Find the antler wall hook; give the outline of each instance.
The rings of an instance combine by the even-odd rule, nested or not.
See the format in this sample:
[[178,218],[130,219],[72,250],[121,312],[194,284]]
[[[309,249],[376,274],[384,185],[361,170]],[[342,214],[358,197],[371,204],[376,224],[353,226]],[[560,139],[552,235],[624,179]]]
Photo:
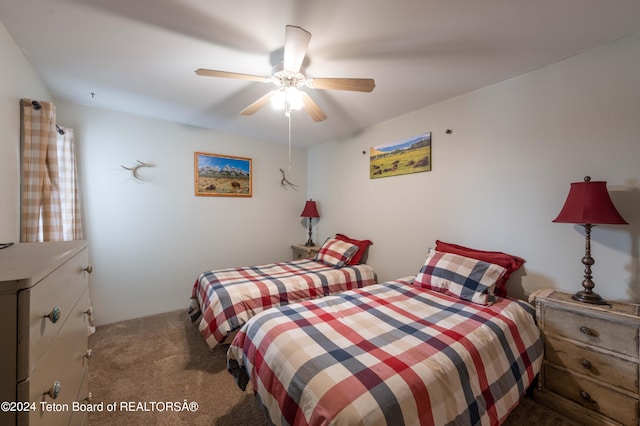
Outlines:
[[126,167],[122,165],[121,166],[123,169],[131,171],[134,178],[140,181],[141,181],[145,180],[143,179],[138,175],[138,171],[140,168],[147,167],[152,167],[156,166],[154,164],[146,163],[136,160],[139,164],[135,166],[131,167]]
[[297,185],[293,183],[286,179],[285,173],[283,169],[279,169],[282,174],[281,185],[284,189],[288,189],[289,186],[295,190],[297,190]]

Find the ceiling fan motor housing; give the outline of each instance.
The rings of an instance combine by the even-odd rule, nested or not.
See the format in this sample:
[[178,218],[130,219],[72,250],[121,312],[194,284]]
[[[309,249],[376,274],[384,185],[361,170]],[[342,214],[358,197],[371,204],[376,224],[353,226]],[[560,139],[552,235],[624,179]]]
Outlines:
[[282,62],[272,67],[272,77],[275,84],[279,87],[285,88],[292,87],[298,88],[306,84],[307,80],[305,76],[302,72],[294,72],[284,69]]

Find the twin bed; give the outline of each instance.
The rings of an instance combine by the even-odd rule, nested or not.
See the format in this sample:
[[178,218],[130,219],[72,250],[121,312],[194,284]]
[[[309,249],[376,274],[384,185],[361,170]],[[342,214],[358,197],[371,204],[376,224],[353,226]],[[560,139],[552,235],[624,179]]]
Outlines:
[[501,424],[515,407],[540,370],[542,346],[532,307],[525,302],[504,297],[506,277],[523,263],[522,259],[499,252],[483,252],[438,242],[435,250],[430,250],[425,262],[416,275],[380,284],[372,284],[315,299],[283,305],[257,313],[240,328],[228,349],[228,368],[242,390],[250,385],[267,418],[274,424],[299,425],[341,424],[415,424],[434,425],[457,424]]
[[325,241],[315,259],[304,259],[256,266],[231,268],[204,272],[197,278],[193,286],[190,313],[193,322],[197,322],[200,331],[207,344],[212,348],[223,342],[257,313],[269,308],[300,301],[313,299],[344,291],[371,285],[377,281],[373,267],[358,262],[365,258],[367,247],[372,243],[368,240],[353,240],[339,234],[342,239],[332,238]]

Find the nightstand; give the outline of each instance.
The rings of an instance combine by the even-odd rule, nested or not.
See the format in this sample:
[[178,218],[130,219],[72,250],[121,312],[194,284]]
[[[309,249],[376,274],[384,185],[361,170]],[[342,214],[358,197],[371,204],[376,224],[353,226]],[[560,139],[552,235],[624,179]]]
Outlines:
[[293,255],[293,260],[303,259],[308,258],[313,258],[319,251],[320,247],[316,246],[306,246],[303,244],[295,244],[291,246]]
[[534,399],[586,425],[638,425],[640,402],[639,388],[640,374],[639,348],[640,310],[639,305],[612,302],[608,305],[591,305],[573,300],[569,294],[544,288],[533,295],[537,319],[544,342],[544,360],[537,387],[534,391]]

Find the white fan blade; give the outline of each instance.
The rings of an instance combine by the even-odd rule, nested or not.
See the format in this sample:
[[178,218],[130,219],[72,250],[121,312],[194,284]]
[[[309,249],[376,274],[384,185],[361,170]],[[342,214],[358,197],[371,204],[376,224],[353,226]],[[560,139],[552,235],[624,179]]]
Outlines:
[[271,77],[260,76],[256,75],[247,74],[230,72],[215,70],[203,69],[198,69],[194,72],[200,76],[204,76],[217,77],[238,79],[245,80],[263,82],[272,82]]
[[372,79],[337,78],[315,78],[307,80],[307,86],[318,89],[339,90],[351,91],[370,92],[375,88],[375,81]]
[[265,104],[269,102],[270,98],[276,94],[279,90],[273,90],[268,93],[260,98],[244,109],[239,113],[242,115],[251,115],[255,113],[258,109],[262,108]]
[[299,72],[305,57],[308,46],[311,38],[311,34],[300,27],[289,25],[287,25],[285,37],[284,52],[283,66],[285,70],[295,73]]
[[303,104],[306,111],[316,123],[324,120],[328,117],[309,95],[305,92],[301,90]]

